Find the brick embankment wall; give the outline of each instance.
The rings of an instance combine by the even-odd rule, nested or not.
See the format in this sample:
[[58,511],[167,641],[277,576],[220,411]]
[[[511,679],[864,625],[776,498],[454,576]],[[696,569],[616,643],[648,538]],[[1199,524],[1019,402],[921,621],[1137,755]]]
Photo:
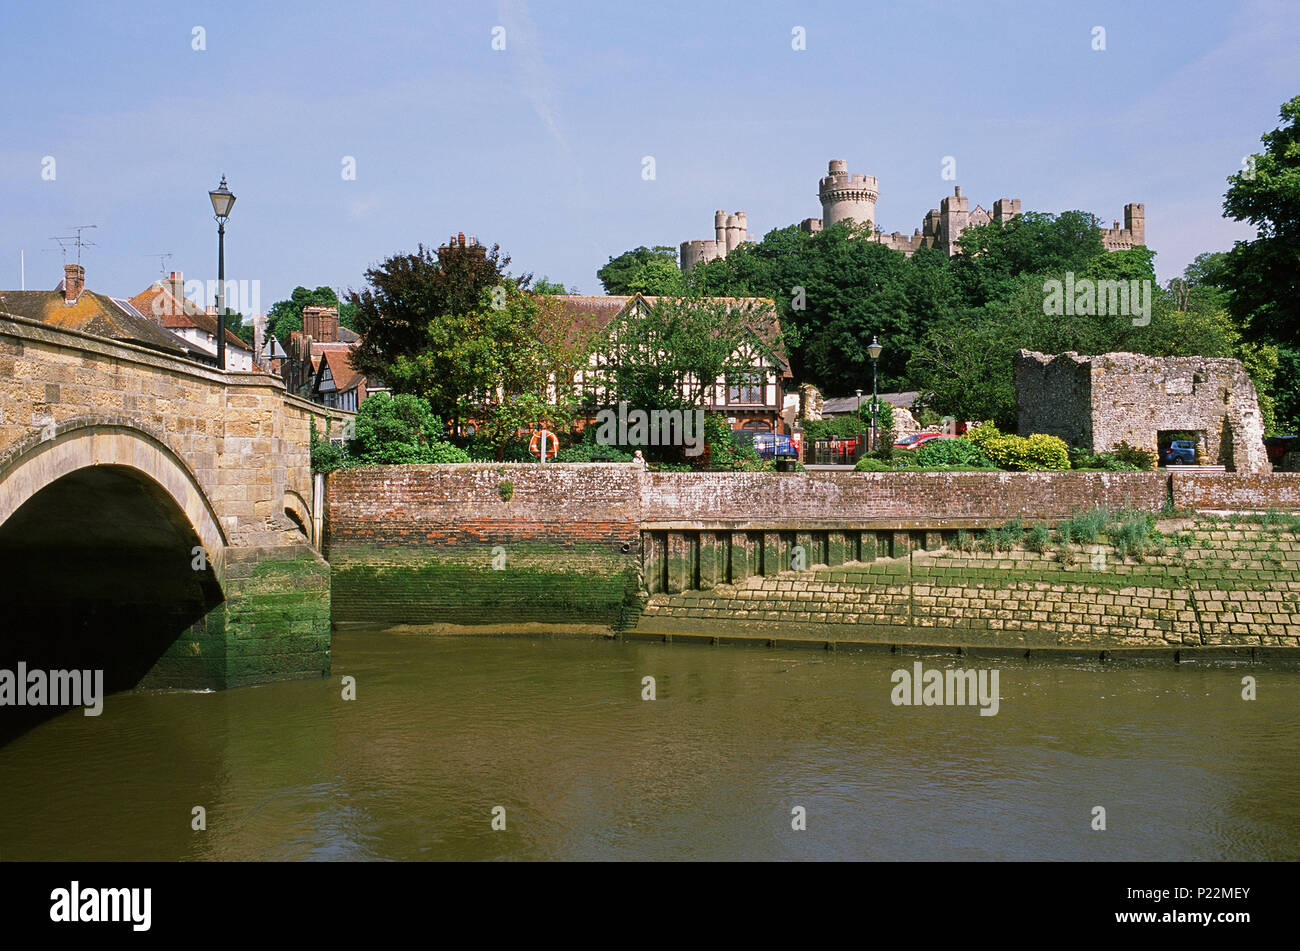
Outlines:
[[645,519],[656,522],[687,522],[712,520],[834,522],[880,522],[920,528],[969,527],[1003,522],[1014,517],[1045,519],[1066,517],[1097,505],[1111,509],[1134,508],[1155,512],[1164,505],[1167,495],[1167,476],[1158,472],[1108,473],[899,472],[895,473],[818,472],[798,474],[705,472],[701,473],[655,473],[648,476],[643,508]]
[[610,633],[638,614],[639,523],[641,474],[631,465],[495,465],[413,466],[350,470],[329,475],[325,551],[333,571],[334,622],[512,631],[555,628]]
[[1141,561],[1120,559],[1106,547],[1039,553],[1022,550],[994,553],[965,553],[948,549],[911,551],[903,557],[746,578],[741,584],[652,595],[631,637],[751,638],[770,642],[865,643],[1003,648],[1156,649],[1194,652],[1208,648],[1233,648],[1256,654],[1300,646],[1300,539],[1287,532],[1202,522],[1190,547],[1169,549]]
[[1231,473],[1184,473],[1176,472],[1171,475],[1174,504],[1180,507],[1203,511],[1226,510],[1243,510],[1252,511],[1268,509],[1289,510],[1300,509],[1300,473],[1275,473],[1267,475]]

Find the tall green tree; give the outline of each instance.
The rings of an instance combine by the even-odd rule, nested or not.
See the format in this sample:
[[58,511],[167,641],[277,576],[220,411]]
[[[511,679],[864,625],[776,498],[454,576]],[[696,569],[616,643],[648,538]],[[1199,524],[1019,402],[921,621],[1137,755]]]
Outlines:
[[1224,268],[1231,293],[1230,307],[1250,338],[1290,346],[1300,335],[1300,95],[1280,106],[1281,126],[1261,136],[1265,151],[1248,157],[1245,168],[1231,176],[1223,207],[1225,216],[1238,221],[1248,221],[1257,228],[1257,237],[1251,241],[1238,241],[1228,254]]
[[416,393],[432,397],[436,414],[449,421],[457,418],[458,406],[478,374],[464,366],[438,366],[438,356],[451,348],[471,348],[482,341],[458,339],[458,334],[473,333],[483,322],[482,308],[485,294],[492,293],[491,303],[503,305],[512,289],[524,289],[531,280],[529,274],[513,280],[505,272],[511,258],[501,255],[499,246],[457,245],[441,247],[436,253],[421,244],[415,253],[395,254],[365,272],[367,287],[349,294],[349,302],[356,307],[355,330],[360,336],[352,357],[353,365],[363,372],[383,379],[398,392]]
[[638,292],[649,295],[679,294],[682,290],[681,275],[677,265],[677,250],[660,245],[652,248],[641,246],[612,258],[595,273],[608,295],[626,295]]

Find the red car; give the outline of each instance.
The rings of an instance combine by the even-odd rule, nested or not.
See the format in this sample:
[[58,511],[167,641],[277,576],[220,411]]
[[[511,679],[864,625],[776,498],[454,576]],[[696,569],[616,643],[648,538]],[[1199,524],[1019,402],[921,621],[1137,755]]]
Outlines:
[[946,439],[959,438],[950,434],[931,432],[923,432],[908,436],[896,442],[893,448],[898,449],[916,449],[930,441],[937,439]]

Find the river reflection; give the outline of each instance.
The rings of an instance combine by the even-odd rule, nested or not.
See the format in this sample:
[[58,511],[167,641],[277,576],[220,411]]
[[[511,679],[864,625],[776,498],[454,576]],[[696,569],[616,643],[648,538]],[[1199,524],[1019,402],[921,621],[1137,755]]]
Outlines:
[[[980,717],[977,707],[903,707],[890,704],[891,672],[913,664],[914,655],[512,638],[447,638],[354,631],[335,635],[333,677],[206,694],[142,692],[110,696],[100,718],[65,713],[0,748],[0,859],[136,860],[427,859],[941,859],[1226,860],[1300,858],[1300,672],[1286,668],[1155,664],[1137,669],[1023,660],[965,661],[1000,669],[1001,702],[997,716]],[[1248,674],[1259,680],[1258,700],[1243,701],[1241,679]],[[356,677],[356,700],[342,700],[340,677]],[[1093,806],[1106,807],[1106,831],[1091,829]],[[206,809],[207,831],[191,830],[195,806]],[[806,809],[807,831],[791,830],[795,806]],[[641,700],[645,676],[655,677],[656,700]],[[960,666],[958,658],[928,657],[926,667]],[[506,831],[491,829],[497,806],[505,808]]]

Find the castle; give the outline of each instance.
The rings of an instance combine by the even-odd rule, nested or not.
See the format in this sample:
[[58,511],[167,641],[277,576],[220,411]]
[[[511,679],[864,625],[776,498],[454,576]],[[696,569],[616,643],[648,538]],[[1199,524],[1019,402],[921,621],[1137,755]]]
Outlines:
[[[971,211],[968,199],[957,185],[953,195],[942,199],[939,208],[928,210],[922,224],[909,236],[896,231],[889,235],[877,230],[870,239],[910,256],[920,247],[937,247],[950,257],[959,250],[959,238],[964,229],[995,221],[1004,222],[1021,214],[1021,199],[1001,198],[994,201],[991,213],[978,204]],[[829,162],[827,176],[820,179],[818,194],[824,217],[803,219],[800,228],[811,235],[827,227],[846,220],[874,226],[876,220],[875,205],[879,195],[877,178],[848,171],[845,159],[834,159]],[[741,210],[730,215],[720,209],[715,214],[715,240],[684,241],[679,248],[682,271],[688,271],[697,264],[723,258],[746,239],[747,214]],[[1104,247],[1109,251],[1129,249],[1145,244],[1144,204],[1131,203],[1124,206],[1124,225],[1115,220],[1112,227],[1100,229]]]

